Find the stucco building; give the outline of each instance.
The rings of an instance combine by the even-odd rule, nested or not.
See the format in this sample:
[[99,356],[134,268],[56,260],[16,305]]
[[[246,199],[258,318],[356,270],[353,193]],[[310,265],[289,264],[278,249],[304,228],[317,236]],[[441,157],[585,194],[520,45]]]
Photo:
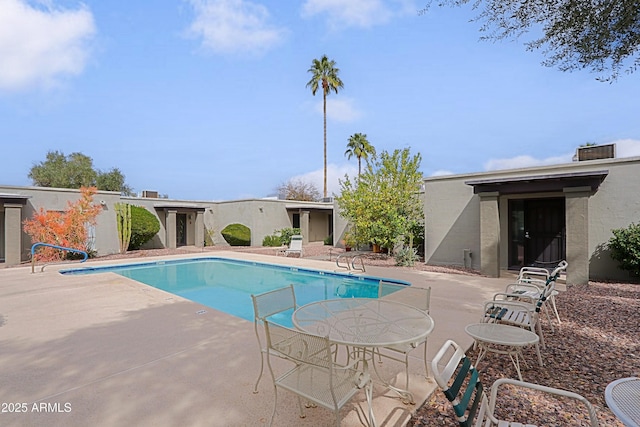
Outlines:
[[627,228],[631,223],[640,221],[640,157],[631,158],[576,161],[569,164],[427,178],[425,182],[425,262],[435,265],[459,265],[479,270],[485,275],[499,277],[502,271],[536,263],[555,263],[565,258],[568,262],[567,282],[576,284],[585,283],[590,279],[629,279],[629,273],[617,268],[617,263],[611,259],[606,246],[614,228]]
[[[97,218],[97,225],[89,231],[93,249],[100,255],[117,253],[119,249],[115,209],[115,203],[123,202],[144,207],[159,218],[160,231],[151,241],[145,244],[144,248],[174,248],[187,245],[201,247],[205,244],[205,234],[215,245],[228,245],[220,233],[228,224],[242,223],[251,229],[251,245],[260,247],[264,237],[284,228],[300,228],[304,239],[304,243],[322,241],[333,232],[333,202],[305,202],[270,199],[253,199],[222,202],[176,200],[153,197],[122,197],[116,192],[99,191],[94,197],[94,202],[102,205],[103,209]],[[69,202],[77,201],[80,195],[79,190],[54,188],[32,187],[0,186],[0,265],[15,265],[29,260],[32,243],[29,236],[22,231],[22,222],[42,208],[51,211],[64,211]]]

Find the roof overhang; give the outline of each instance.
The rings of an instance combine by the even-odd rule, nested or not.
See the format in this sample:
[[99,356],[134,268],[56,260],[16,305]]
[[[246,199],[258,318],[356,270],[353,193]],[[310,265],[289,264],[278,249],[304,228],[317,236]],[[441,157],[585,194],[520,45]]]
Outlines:
[[489,192],[497,192],[501,194],[533,193],[542,192],[558,192],[570,187],[590,187],[592,191],[596,191],[608,174],[608,170],[552,174],[533,175],[464,181],[466,184],[474,187],[474,194]]
[[200,205],[185,203],[158,203],[154,204],[154,208],[158,210],[180,210],[205,211],[207,208]]
[[0,193],[0,202],[4,203],[5,204],[20,204],[25,205],[27,200],[32,196],[9,193]]
[[333,208],[333,204],[315,204],[296,203],[286,204],[285,206],[287,210],[327,210],[332,211],[334,207]]

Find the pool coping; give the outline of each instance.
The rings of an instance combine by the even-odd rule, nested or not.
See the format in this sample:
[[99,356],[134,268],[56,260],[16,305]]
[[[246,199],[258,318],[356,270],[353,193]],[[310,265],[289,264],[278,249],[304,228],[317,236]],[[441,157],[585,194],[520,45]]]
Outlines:
[[[273,405],[273,391],[268,374],[263,377],[258,394],[251,393],[259,368],[259,357],[252,323],[220,312],[115,274],[66,276],[57,273],[71,265],[47,266],[43,272],[30,273],[30,266],[0,270],[0,340],[0,369],[5,384],[0,392],[3,402],[25,402],[29,409],[25,413],[0,413],[0,423],[7,426],[48,425],[52,426],[173,425],[251,426],[268,424]],[[407,281],[415,286],[432,286],[432,314],[437,324],[429,340],[430,357],[448,337],[469,346],[472,340],[464,333],[464,325],[478,321],[482,302],[508,283],[508,279],[495,279],[367,266],[367,273]],[[373,410],[379,425],[402,426],[435,388],[433,381],[420,378],[421,364],[413,359],[411,384],[418,405],[403,405],[393,394],[383,394],[377,387]],[[296,398],[280,391],[276,426],[312,426],[333,424],[332,413],[321,408],[309,409],[305,419],[298,418]],[[277,264],[332,271],[334,262],[280,257]],[[363,396],[358,396],[344,413],[343,426],[362,426]],[[216,257],[273,263],[274,256],[220,251]],[[212,254],[189,254],[144,258],[152,261],[159,260],[206,257]],[[130,264],[132,259],[91,261],[92,266]],[[403,370],[386,361],[383,366],[392,372]],[[33,411],[34,404],[44,404],[45,412]],[[65,412],[65,403],[70,403],[70,411]]]

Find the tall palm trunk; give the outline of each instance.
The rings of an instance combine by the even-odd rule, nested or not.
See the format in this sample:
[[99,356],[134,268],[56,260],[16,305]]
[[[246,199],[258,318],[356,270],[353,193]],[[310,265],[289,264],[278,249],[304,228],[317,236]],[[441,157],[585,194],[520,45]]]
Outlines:
[[[323,88],[323,124],[324,130],[323,128],[324,134],[324,169],[323,186],[323,190],[324,198],[327,199],[327,125],[326,102],[326,90]],[[323,80],[323,87],[324,87],[326,83]]]

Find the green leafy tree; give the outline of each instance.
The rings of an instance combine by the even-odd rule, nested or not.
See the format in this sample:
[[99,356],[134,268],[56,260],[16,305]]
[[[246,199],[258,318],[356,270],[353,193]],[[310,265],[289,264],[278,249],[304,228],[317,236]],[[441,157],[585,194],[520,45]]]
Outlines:
[[63,152],[54,151],[47,153],[45,161],[35,165],[30,169],[29,178],[33,180],[34,185],[45,187],[72,188],[90,187],[95,185],[97,174],[93,167],[93,162],[91,158],[81,153],[75,152],[66,157]]
[[98,190],[117,191],[124,195],[133,195],[132,189],[125,182],[125,177],[119,169],[115,168],[106,173],[95,169],[91,158],[79,152],[74,152],[67,156],[63,153],[58,151],[49,151],[46,156],[46,160],[34,165],[31,169],[28,176],[35,186],[63,188],[97,187]]
[[374,161],[369,163],[358,179],[353,181],[347,176],[340,181],[341,193],[336,199],[340,214],[350,222],[353,238],[359,243],[374,243],[386,248],[391,248],[398,237],[410,237],[419,224],[423,223],[423,206],[419,196],[423,177],[419,170],[421,159],[420,154],[411,155],[409,147],[401,150],[396,150],[390,154],[385,151]]
[[362,175],[361,174],[361,160],[364,159],[375,158],[376,154],[376,150],[370,143],[367,139],[366,134],[358,133],[353,134],[355,135],[350,136],[348,141],[347,148],[345,152],[345,156],[350,160],[354,155],[358,161],[358,176]]
[[132,188],[125,183],[125,177],[118,168],[114,168],[107,172],[98,172],[96,179],[96,185],[98,189],[108,191],[117,191],[126,196],[133,196],[134,194]]
[[[480,11],[475,20],[482,22],[481,30],[485,35],[481,38],[491,40],[514,39],[532,30],[535,34],[542,33],[540,37],[534,38],[526,43],[528,51],[542,49],[547,58],[543,63],[546,66],[556,66],[563,71],[570,71],[580,69],[590,69],[595,72],[609,74],[598,79],[605,81],[615,80],[624,68],[628,73],[633,72],[640,63],[640,8],[637,0],[544,0],[532,1],[510,0],[444,0],[438,4],[459,6],[472,2],[474,8]],[[430,2],[420,13],[427,12]]]
[[320,59],[314,59],[311,66],[307,71],[313,75],[306,86],[311,89],[313,96],[322,87],[323,102],[324,156],[324,178],[323,197],[327,198],[327,126],[326,99],[328,94],[332,91],[337,94],[339,90],[344,87],[342,80],[338,77],[339,69],[335,66],[336,62],[328,59],[327,55],[323,55]]

